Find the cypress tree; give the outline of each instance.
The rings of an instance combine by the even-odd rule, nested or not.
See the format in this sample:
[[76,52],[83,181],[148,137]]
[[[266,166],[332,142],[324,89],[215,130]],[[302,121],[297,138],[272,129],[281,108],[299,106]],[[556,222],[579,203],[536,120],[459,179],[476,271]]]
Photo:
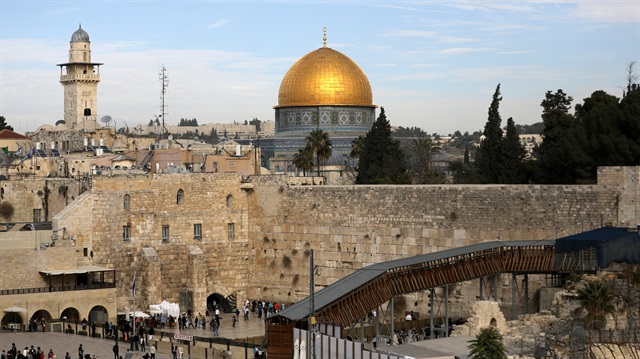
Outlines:
[[501,117],[499,111],[499,104],[502,99],[500,95],[500,84],[498,84],[493,96],[491,104],[488,111],[488,118],[483,133],[485,137],[480,143],[479,154],[476,161],[480,174],[482,183],[500,183],[501,174],[504,170],[502,151],[502,138],[503,132],[501,128]]
[[380,114],[365,137],[361,154],[357,170],[358,174],[356,180],[356,184],[407,184],[411,182],[407,172],[403,152],[398,141],[392,138],[391,133],[391,128],[383,107]]

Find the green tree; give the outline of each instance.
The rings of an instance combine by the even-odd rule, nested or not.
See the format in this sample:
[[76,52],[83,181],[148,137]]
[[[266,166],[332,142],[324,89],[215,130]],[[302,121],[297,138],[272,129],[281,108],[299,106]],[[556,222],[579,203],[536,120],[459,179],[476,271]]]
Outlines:
[[543,141],[539,149],[540,182],[546,183],[569,184],[576,182],[576,160],[583,151],[582,145],[576,141],[576,135],[580,132],[578,128],[578,122],[573,115],[569,113],[573,99],[560,89],[553,93],[548,90],[541,104],[543,108],[542,117],[544,128],[542,133]]
[[365,137],[357,172],[356,184],[407,184],[411,182],[407,172],[402,149],[400,148],[399,141],[392,138],[390,124],[386,117],[384,108],[381,108],[380,114]]
[[615,313],[615,306],[614,304],[615,296],[611,288],[600,280],[596,280],[592,281],[587,281],[584,287],[577,289],[577,298],[580,303],[579,312],[586,311],[585,322],[590,329],[600,329],[604,328],[606,315]]
[[423,184],[428,183],[442,183],[444,180],[444,176],[440,173],[432,171],[432,163],[433,155],[440,152],[441,148],[435,144],[436,143],[426,136],[425,137],[414,139],[409,143],[408,150],[408,162],[411,168],[410,172],[414,178],[414,182]]
[[0,130],[9,129],[7,130],[14,131],[14,129],[12,126],[8,125],[4,116],[0,116]]
[[308,145],[303,148],[299,149],[297,153],[293,155],[293,163],[295,167],[303,171],[303,176],[306,176],[307,171],[311,171],[313,167],[313,158],[314,156],[313,149]]
[[500,84],[498,84],[493,96],[491,104],[488,111],[488,118],[483,133],[485,137],[481,142],[479,152],[476,161],[483,183],[500,183],[504,169],[502,150],[503,141],[502,140],[503,132],[501,128],[501,117],[499,111],[499,104],[502,99],[500,95]]
[[507,357],[502,335],[498,331],[495,327],[482,328],[479,333],[473,340],[469,341],[470,345],[468,346],[470,358],[475,359],[506,359]]
[[321,129],[315,129],[317,130],[312,130],[306,138],[307,144],[312,150],[314,156],[316,160],[317,174],[320,177],[320,166],[322,162],[331,157],[332,153],[332,143],[327,132],[326,132]]
[[351,143],[351,148],[350,157],[355,158],[360,158],[364,144],[365,135],[359,135],[358,137],[353,139]]
[[503,167],[502,178],[500,179],[500,183],[523,183],[525,179],[525,174],[523,168],[523,160],[525,155],[525,151],[518,134],[513,119],[510,117],[507,121],[507,127],[505,136],[502,140],[503,158]]

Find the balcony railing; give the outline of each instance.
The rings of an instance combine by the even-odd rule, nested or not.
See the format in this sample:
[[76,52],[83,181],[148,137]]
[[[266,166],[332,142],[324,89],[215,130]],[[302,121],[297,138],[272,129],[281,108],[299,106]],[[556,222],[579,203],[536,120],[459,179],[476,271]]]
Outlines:
[[41,287],[33,288],[5,289],[0,290],[0,295],[7,295],[28,294],[47,293],[68,291],[89,290],[97,289],[114,288],[116,287],[115,283],[92,283],[94,284],[82,285],[60,286]]
[[84,80],[99,81],[100,79],[100,75],[98,74],[69,74],[65,75],[61,75],[60,80],[61,81],[67,81]]

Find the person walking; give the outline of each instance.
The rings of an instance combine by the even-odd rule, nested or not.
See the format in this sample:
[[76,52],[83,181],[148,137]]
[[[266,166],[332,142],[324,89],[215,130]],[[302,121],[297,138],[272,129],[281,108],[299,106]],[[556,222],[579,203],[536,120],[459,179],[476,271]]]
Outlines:
[[155,359],[156,354],[156,350],[155,345],[152,344],[150,347],[150,351],[151,359]]
[[84,359],[84,350],[82,346],[82,344],[80,344],[78,349],[78,353],[79,359]]
[[119,349],[118,342],[116,341],[113,347],[114,359],[119,359]]

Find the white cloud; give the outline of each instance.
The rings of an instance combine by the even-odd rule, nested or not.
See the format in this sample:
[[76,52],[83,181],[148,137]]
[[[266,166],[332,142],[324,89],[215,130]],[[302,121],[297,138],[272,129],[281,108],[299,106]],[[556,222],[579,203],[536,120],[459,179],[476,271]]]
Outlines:
[[210,29],[219,28],[224,26],[230,22],[230,20],[226,19],[223,19],[219,20],[206,26],[206,28]]
[[393,63],[380,63],[378,64],[374,64],[370,66],[374,67],[378,67],[380,68],[387,67],[394,67],[397,65]]
[[480,52],[491,51],[494,49],[488,48],[477,48],[461,47],[459,48],[450,48],[442,50],[437,51],[434,53],[441,54],[450,54],[454,55],[465,54],[475,52]]
[[640,1],[634,0],[611,0],[607,1],[591,1],[577,2],[577,7],[570,13],[577,17],[600,22],[634,22],[636,23],[640,21]]
[[387,37],[414,37],[431,38],[437,35],[437,33],[433,31],[410,30],[399,30],[391,30],[386,32],[381,35]]

